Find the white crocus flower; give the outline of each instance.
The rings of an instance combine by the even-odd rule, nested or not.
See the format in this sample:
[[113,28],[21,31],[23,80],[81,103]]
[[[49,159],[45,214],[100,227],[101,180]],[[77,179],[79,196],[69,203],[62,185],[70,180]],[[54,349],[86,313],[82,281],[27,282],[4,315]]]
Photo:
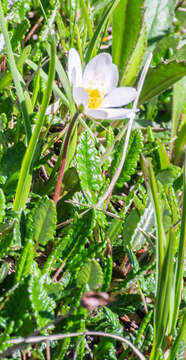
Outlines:
[[88,116],[95,119],[107,119],[112,120],[128,118],[134,110],[121,108],[135,99],[137,93],[134,87],[117,87],[119,77],[118,74],[118,70],[116,65],[112,63],[112,58],[110,54],[106,53],[102,53],[94,57],[86,66],[83,73],[82,69],[80,57],[77,51],[72,47],[69,52],[67,68],[68,70],[68,75],[70,83],[73,88],[73,97],[77,106],[83,105],[84,113]]

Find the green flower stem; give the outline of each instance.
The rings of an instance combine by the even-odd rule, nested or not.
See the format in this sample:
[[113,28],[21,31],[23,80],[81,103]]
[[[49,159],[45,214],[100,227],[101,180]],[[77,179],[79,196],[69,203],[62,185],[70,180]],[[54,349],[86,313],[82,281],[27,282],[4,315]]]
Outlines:
[[79,115],[79,111],[77,111],[73,117],[68,129],[66,135],[64,142],[62,157],[61,164],[59,171],[58,178],[54,195],[53,199],[55,204],[58,202],[60,194],[61,186],[64,174],[66,164],[67,154],[69,144],[72,131],[75,123]]
[[20,104],[22,112],[24,125],[26,134],[27,142],[28,143],[30,139],[31,135],[31,128],[29,119],[29,115],[22,87],[19,78],[18,72],[15,61],[8,33],[5,20],[2,6],[2,2],[0,0],[0,20],[1,30],[3,34],[6,46],[8,58],[12,75],[15,85],[18,99],[19,99]]
[[31,167],[37,144],[43,124],[45,118],[45,114],[50,98],[52,92],[52,88],[55,74],[55,43],[53,39],[51,39],[51,54],[49,70],[48,79],[46,89],[43,98],[41,107],[35,129],[32,135],[27,149],[22,163],[20,174],[18,182],[14,204],[14,210],[18,210],[24,208],[29,192],[32,177],[31,172]]

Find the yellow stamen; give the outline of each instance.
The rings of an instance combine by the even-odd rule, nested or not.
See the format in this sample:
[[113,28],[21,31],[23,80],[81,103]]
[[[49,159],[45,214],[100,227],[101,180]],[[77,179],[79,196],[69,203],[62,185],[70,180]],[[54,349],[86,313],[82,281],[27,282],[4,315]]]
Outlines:
[[88,94],[88,108],[95,109],[99,107],[101,105],[103,98],[101,94],[98,89],[94,89],[88,88],[86,89],[85,89]]

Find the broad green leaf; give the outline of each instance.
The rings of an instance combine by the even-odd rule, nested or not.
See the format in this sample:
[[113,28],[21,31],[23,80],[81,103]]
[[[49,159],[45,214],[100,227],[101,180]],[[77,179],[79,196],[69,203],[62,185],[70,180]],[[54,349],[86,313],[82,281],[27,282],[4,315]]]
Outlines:
[[33,241],[29,239],[25,245],[24,243],[24,247],[19,259],[19,260],[16,266],[15,282],[19,282],[23,277],[27,277],[30,274],[32,266],[31,268],[31,266],[34,259],[34,254],[35,256],[34,249],[34,245]]
[[140,69],[143,58],[143,56],[145,52],[147,44],[147,37],[145,24],[142,29],[138,39],[135,47],[129,59],[120,82],[121,86],[130,86],[133,84]]
[[5,215],[6,201],[6,199],[3,191],[0,187],[0,223],[3,222],[3,219]]
[[138,0],[140,1],[132,0],[120,0],[120,1],[114,11],[113,16],[113,25],[112,29],[113,43],[112,52],[113,62],[118,66],[120,77],[120,79],[123,75],[124,70],[135,48],[141,32],[143,20],[143,12],[144,12],[143,8],[144,0]]
[[[155,62],[156,65],[161,62],[162,62],[163,59],[167,59],[167,57],[170,58],[170,52],[173,52],[175,55],[176,49],[179,43],[179,37],[174,34],[168,34],[168,35],[163,37],[158,43],[153,52],[153,56],[152,63]],[[171,58],[173,61],[172,57],[171,55]],[[182,60],[184,60],[183,58]]]
[[[129,145],[127,151],[126,159],[122,170],[118,180],[117,181],[116,186],[121,187],[122,187],[124,182],[130,181],[132,173],[133,175],[134,173],[139,159],[140,153],[143,147],[143,136],[140,130],[135,130],[137,131],[132,132],[129,142]],[[116,145],[116,149],[114,155],[111,166],[111,178],[112,178],[116,171],[120,162],[120,160],[122,156],[123,149],[123,145],[125,140],[124,136],[121,141]]]
[[79,272],[77,281],[77,285],[79,286],[88,285],[88,287],[90,290],[94,290],[101,287],[103,283],[103,273],[101,268],[99,264],[96,260],[93,259],[88,262],[84,264],[82,268]]
[[79,144],[77,148],[77,154],[76,158],[77,162],[77,169],[80,181],[81,186],[83,191],[87,192],[89,196],[90,195],[92,191],[98,191],[100,187],[101,181],[101,169],[99,164],[99,160],[93,139],[87,131],[84,131],[81,136],[79,140]]
[[[171,132],[171,136],[173,139],[176,135],[178,129],[178,125],[179,121],[186,99],[186,76],[174,84],[173,89],[173,94],[172,109],[172,113]],[[173,146],[172,149],[173,151]]]
[[33,210],[31,215],[32,219],[33,233],[33,240],[37,243],[35,244],[45,245],[49,242],[47,241],[52,241],[54,237],[57,218],[56,215],[56,208],[53,201],[49,200],[47,197],[43,197],[37,204]]
[[39,271],[38,267],[36,263],[35,264],[32,268],[32,274],[29,280],[29,296],[32,306],[37,324],[38,327],[42,327],[46,325],[48,323],[53,320],[55,304],[54,300],[48,296],[47,292],[45,288],[46,277],[45,276],[41,276],[40,269]]
[[186,142],[186,115],[185,117],[185,122],[181,127],[181,128],[178,132],[177,139],[176,137],[174,148],[174,157],[173,159],[176,164],[178,163],[180,159],[183,154]]
[[186,66],[184,62],[183,62],[169,61],[171,62],[160,64],[154,68],[150,68],[147,74],[142,91],[140,96],[139,103],[142,104],[150,99],[155,96],[160,94],[162,92],[167,89],[171,86],[176,82],[186,75]]
[[145,20],[147,25],[148,35],[149,40],[155,40],[159,37],[165,35],[171,24],[174,16],[174,10],[177,4],[177,0],[154,0],[153,3],[153,7],[152,5],[152,1],[150,0],[145,0],[145,6],[146,10],[145,15]]

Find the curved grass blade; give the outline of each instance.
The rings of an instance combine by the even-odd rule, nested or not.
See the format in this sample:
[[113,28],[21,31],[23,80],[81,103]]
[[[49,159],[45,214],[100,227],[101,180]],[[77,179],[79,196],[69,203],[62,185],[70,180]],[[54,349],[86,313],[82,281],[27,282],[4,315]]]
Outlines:
[[104,13],[96,30],[88,47],[85,59],[86,64],[91,58],[94,53],[94,51],[99,40],[101,36],[101,34],[104,29],[106,24],[113,12],[115,8],[118,4],[120,0],[114,0],[109,7]]
[[51,39],[51,56],[49,69],[48,80],[41,107],[37,122],[26,152],[22,164],[20,174],[18,182],[14,204],[14,210],[18,210],[24,208],[29,192],[32,177],[31,172],[31,167],[35,152],[36,147],[40,134],[45,117],[45,113],[49,102],[52,91],[53,83],[55,72],[55,43],[53,39]]

